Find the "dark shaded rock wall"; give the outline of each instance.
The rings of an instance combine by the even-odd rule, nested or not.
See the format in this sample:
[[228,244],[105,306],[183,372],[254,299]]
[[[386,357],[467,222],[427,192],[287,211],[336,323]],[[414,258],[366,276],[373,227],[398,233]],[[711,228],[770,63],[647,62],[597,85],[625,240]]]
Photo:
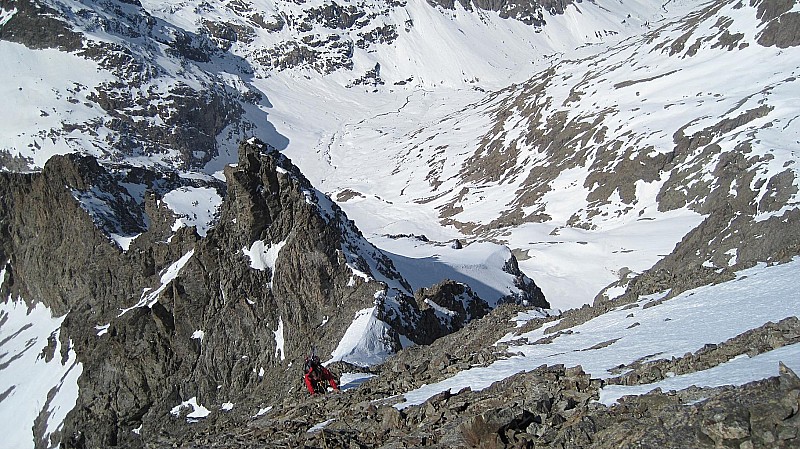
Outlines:
[[[45,303],[57,316],[66,314],[59,338],[65,351],[74,348],[83,367],[76,407],[69,413],[61,435],[63,447],[143,447],[185,433],[186,418],[169,413],[175,406],[192,398],[217,414],[225,402],[235,404],[233,415],[245,420],[267,405],[305,396],[300,379],[303,358],[314,349],[323,359],[334,350],[358,311],[375,307],[379,318],[389,324],[386,343],[391,350],[400,349],[400,335],[418,343],[428,343],[487,313],[487,303],[460,283],[452,294],[463,295],[462,314],[457,320],[440,320],[433,309],[420,310],[405,281],[389,259],[367,241],[336,204],[315,189],[291,162],[271,146],[252,140],[240,145],[239,164],[225,168],[227,184],[210,185],[226,195],[215,226],[202,239],[193,227],[171,228],[175,218],[161,200],[164,194],[188,182],[171,172],[160,173],[127,166],[111,168],[98,164],[94,157],[74,155],[52,157],[41,173],[25,174],[0,173],[0,257],[8,260],[5,296]],[[255,269],[248,253],[255,243],[273,251],[271,261]],[[125,252],[110,237],[110,233],[136,237]],[[122,185],[139,184],[144,190],[143,198],[134,198]],[[455,308],[455,296],[434,294],[437,300]]]

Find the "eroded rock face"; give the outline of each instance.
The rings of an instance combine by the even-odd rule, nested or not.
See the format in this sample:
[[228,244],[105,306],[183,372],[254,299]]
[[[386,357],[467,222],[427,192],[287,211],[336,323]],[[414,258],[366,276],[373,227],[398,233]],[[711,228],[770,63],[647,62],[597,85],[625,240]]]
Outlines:
[[766,23],[766,25],[758,37],[758,44],[765,46],[776,46],[779,48],[786,48],[800,46],[800,15],[796,12],[790,12],[794,4],[789,1],[755,1],[754,4],[758,6],[758,16],[762,24]]
[[[494,11],[499,13],[501,18],[511,18],[516,19],[528,25],[541,26],[545,24],[545,13],[552,15],[559,15],[564,13],[566,7],[574,1],[570,0],[538,0],[517,2],[513,1],[499,0],[457,0],[463,8],[470,11],[476,10]],[[429,0],[429,3],[437,5],[447,9],[455,9],[455,0]]]
[[[4,296],[45,303],[56,315],[66,314],[59,336],[63,351],[74,350],[82,367],[77,404],[67,417],[60,437],[64,447],[142,447],[165,439],[173,442],[186,432],[186,412],[174,407],[190,400],[218,412],[224,403],[237,404],[228,417],[245,420],[267,405],[305,396],[300,379],[303,360],[308,353],[331,354],[357,314],[372,309],[377,324],[384,326],[385,352],[400,350],[401,336],[419,344],[427,344],[487,314],[488,304],[463,284],[443,284],[430,290],[428,296],[461,313],[456,319],[441,319],[433,308],[421,310],[408,285],[389,258],[367,242],[338,206],[314,188],[288,159],[272,147],[254,139],[240,145],[239,164],[225,168],[226,182],[180,178],[172,172],[159,173],[129,166],[105,167],[89,156],[54,156],[39,174],[0,174],[0,256],[8,260]],[[202,238],[194,227],[174,228],[176,218],[163,201],[165,194],[179,187],[199,187],[200,183],[225,197],[214,227]],[[42,439],[48,412],[43,410],[37,436]],[[120,245],[120,236],[129,239],[126,252]],[[56,358],[53,344],[46,358]]]

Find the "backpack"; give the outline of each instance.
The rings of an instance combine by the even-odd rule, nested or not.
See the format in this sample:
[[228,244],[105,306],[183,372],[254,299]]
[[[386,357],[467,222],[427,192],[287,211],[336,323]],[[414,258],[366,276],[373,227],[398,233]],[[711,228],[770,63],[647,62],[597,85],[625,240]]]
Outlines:
[[324,374],[324,369],[321,365],[319,358],[315,356],[307,357],[304,363],[303,376],[305,376],[310,373],[311,382],[314,389],[315,393],[327,393],[327,386],[329,382]]

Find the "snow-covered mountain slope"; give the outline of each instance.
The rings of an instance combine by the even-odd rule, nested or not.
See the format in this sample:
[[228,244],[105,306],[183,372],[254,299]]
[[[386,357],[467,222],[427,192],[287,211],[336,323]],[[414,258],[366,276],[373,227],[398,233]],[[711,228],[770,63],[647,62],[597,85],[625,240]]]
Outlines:
[[[0,305],[0,347],[2,351],[0,375],[0,384],[2,403],[0,414],[3,424],[4,442],[9,447],[33,447],[34,441],[41,441],[44,447],[56,447],[59,442],[58,432],[63,428],[63,421],[69,411],[75,406],[78,394],[77,380],[82,371],[82,365],[77,362],[74,348],[63,344],[57,334],[64,317],[53,317],[45,305],[40,303],[30,308],[23,300],[9,300]],[[0,275],[4,280],[6,273],[5,267]]]
[[[119,2],[110,0],[10,0],[1,2],[0,55],[5,63],[0,74],[4,81],[1,95],[18,107],[4,112],[2,123],[4,165],[14,169],[41,168],[50,155],[79,151],[107,160],[125,159],[147,165],[164,165],[215,171],[236,160],[236,146],[243,137],[256,136],[282,149],[288,142],[270,125],[271,95],[284,95],[256,82],[283,73],[291,77],[322,79],[334,86],[350,86],[352,91],[406,89],[415,86],[505,86],[511,80],[524,80],[543,56],[570,50],[578,45],[614,40],[637,31],[657,10],[652,4],[635,2],[612,10],[590,3],[544,14],[534,25],[500,17],[501,13],[476,9],[467,12],[459,3],[452,10],[433,6],[421,0],[406,2],[304,2],[268,1],[247,3],[238,1]],[[320,102],[306,96],[304,102]]]
[[[689,291],[665,302],[659,302],[666,294],[650,295],[579,325],[569,326],[568,331],[553,333],[551,327],[559,321],[542,325],[531,331],[514,330],[497,341],[495,345],[510,344],[515,355],[488,365],[463,371],[445,380],[407,392],[397,407],[406,407],[422,403],[432,396],[448,389],[455,392],[468,386],[477,391],[519,372],[530,371],[543,364],[571,366],[580,365],[592,378],[607,379],[632,372],[636,365],[657,360],[673,360],[698,351],[708,344],[717,345],[753,329],[800,315],[793,279],[800,268],[800,259],[786,264],[772,267],[763,265],[740,272],[736,281]],[[691,386],[714,387],[725,385],[739,385],[777,375],[779,361],[800,372],[800,342],[759,353],[742,355],[715,366],[665,375],[665,379],[639,385],[610,385],[600,390],[600,400],[610,406],[623,395],[643,394],[657,388],[664,390],[681,390]],[[533,317],[520,313],[516,321],[521,328]]]
[[[791,230],[798,204],[797,149],[798,143],[796,74],[800,55],[793,40],[775,37],[791,33],[792,5],[780,9],[770,2],[746,5],[731,1],[707,4],[686,16],[649,24],[645,33],[586,58],[557,60],[528,81],[485,96],[478,92],[442,89],[413,91],[399,108],[374,104],[369,116],[317,135],[316,157],[302,157],[311,140],[295,148],[292,125],[275,124],[291,140],[286,152],[297,152],[296,160],[370,233],[423,233],[442,240],[463,236],[490,239],[510,245],[520,257],[522,268],[539,282],[557,307],[573,307],[589,302],[607,286],[622,280],[606,297],[618,295],[631,275],[644,271],[669,254],[686,235],[703,221],[716,229],[697,248],[686,248],[682,264],[719,268],[745,266],[773,256],[742,235],[755,236],[766,232],[738,229],[777,226],[782,216],[791,223],[781,228]],[[324,109],[318,115],[323,122],[336,112]],[[276,110],[291,109],[275,97]],[[727,237],[710,242],[716,234]]]
[[[4,174],[0,255],[11,263],[3,279],[2,343],[14,359],[0,369],[2,411],[19,407],[40,446],[166,445],[189,440],[195,419],[243,424],[287,398],[302,399],[294,381],[302,358],[315,343],[334,366],[378,364],[399,348],[428,342],[472,320],[463,333],[435,346],[412,348],[386,363],[385,373],[345,408],[362,417],[365,428],[378,422],[368,395],[398,395],[429,406],[382,410],[396,434],[456,432],[433,418],[448,395],[430,395],[473,382],[475,389],[545,363],[583,364],[591,377],[633,384],[670,364],[693,363],[690,356],[664,362],[649,360],[676,348],[703,358],[702,345],[764,329],[764,322],[798,315],[790,285],[800,255],[797,81],[800,59],[796,1],[571,1],[280,1],[0,0],[0,94],[11,106],[0,111],[0,161],[4,170],[33,174]],[[531,329],[558,311],[530,311],[516,321],[531,321],[520,335],[492,335],[510,325],[502,311],[475,322],[500,303],[545,299],[525,272],[535,279],[554,308],[567,309],[596,301],[596,306],[568,311],[550,328]],[[753,368],[742,356],[705,374],[694,367],[659,386],[741,382],[734,374]],[[283,419],[317,400],[290,407],[271,436],[308,425],[305,420]],[[239,143],[261,146],[255,136],[275,148],[243,151],[249,162],[237,165]],[[684,340],[683,328],[706,322],[713,330]],[[643,386],[600,390],[605,403]],[[770,363],[797,355],[792,346],[763,355]],[[46,343],[45,357],[60,348],[62,361],[33,358]],[[585,410],[606,413],[584,390]],[[204,415],[181,416],[182,404]],[[28,448],[27,431],[13,433]],[[566,418],[547,416],[556,429]],[[53,156],[77,152],[94,158]],[[20,379],[24,370],[42,382]],[[760,309],[743,318],[756,299]],[[51,402],[22,405],[43,396]],[[629,372],[609,372],[624,363]],[[32,311],[23,317],[22,299]]]
[[[529,3],[536,20],[507,10],[465,3],[437,6],[417,0],[408,2],[308,3],[272,2],[241,3],[68,1],[4,3],[1,50],[5,56],[3,96],[20,107],[2,123],[12,124],[4,133],[5,167],[20,170],[40,168],[52,154],[80,151],[107,161],[123,160],[135,164],[198,170],[221,177],[221,168],[236,159],[236,145],[241,138],[254,135],[288,153],[319,188],[346,202],[345,209],[368,234],[422,234],[439,241],[489,238],[511,246],[521,258],[538,256],[523,264],[523,269],[539,277],[560,308],[583,304],[626,271],[641,272],[667,253],[701,218],[692,212],[672,211],[659,226],[670,230],[664,238],[630,247],[628,233],[653,233],[648,226],[587,233],[567,221],[584,207],[580,204],[549,212],[550,222],[531,219],[544,204],[564,203],[558,192],[575,182],[585,183],[581,174],[553,169],[538,181],[541,191],[552,182],[551,196],[533,204],[524,176],[536,163],[553,161],[512,156],[523,149],[499,152],[515,157],[500,163],[487,156],[518,145],[510,139],[493,140],[492,130],[522,87],[487,96],[485,92],[536,76],[541,81],[554,71],[537,72],[567,57],[595,54],[625,38],[627,50],[639,46],[635,37],[665,17],[676,17],[695,6],[693,2],[671,2],[663,7],[649,2],[564,3],[552,8]],[[557,64],[564,75],[584,71],[591,61]],[[44,19],[36,7],[49,10],[48,33],[31,33]],[[526,111],[520,111],[517,133],[524,138]],[[593,260],[611,251],[614,259],[599,267]],[[496,179],[503,170],[517,173],[501,181]],[[569,263],[576,250],[584,263]],[[200,205],[202,217],[215,208]],[[72,67],[65,77],[59,67]],[[564,290],[562,279],[574,286]]]

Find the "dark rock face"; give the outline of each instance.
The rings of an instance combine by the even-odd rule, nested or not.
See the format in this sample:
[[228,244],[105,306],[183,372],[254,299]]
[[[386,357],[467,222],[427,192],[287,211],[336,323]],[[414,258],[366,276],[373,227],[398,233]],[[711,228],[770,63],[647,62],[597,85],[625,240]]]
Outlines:
[[[60,137],[76,131],[91,137],[95,148],[107,160],[120,161],[126,157],[150,156],[174,167],[201,167],[220,153],[220,143],[235,140],[254,128],[255,116],[245,117],[244,110],[265,100],[253,89],[232,87],[209,63],[219,64],[243,75],[251,74],[253,70],[245,60],[230,53],[220,36],[231,38],[231,34],[215,28],[216,34],[194,34],[151,16],[136,0],[125,2],[106,0],[87,4],[76,13],[57,3],[51,7],[36,1],[25,0],[0,2],[3,11],[16,11],[0,29],[0,39],[19,43],[33,49],[54,48],[70,52],[98,63],[111,79],[96,86],[81,86],[88,107],[98,106],[108,114],[101,119],[77,123],[65,121],[62,129],[43,130],[50,137]],[[109,41],[99,41],[91,37],[97,29],[116,38]],[[171,64],[193,73],[188,76],[173,71]]]
[[58,12],[45,4],[34,0],[1,0],[0,9],[8,11],[17,10],[8,22],[0,27],[0,39],[21,44],[33,49],[56,48],[65,51],[73,51],[81,48],[83,44],[83,38],[81,34],[73,31],[66,21],[60,20]]
[[504,271],[515,276],[515,285],[521,292],[517,295],[510,295],[505,298],[501,299],[501,302],[510,302],[523,305],[544,308],[549,308],[550,304],[545,298],[544,294],[534,281],[524,274],[519,268],[516,257],[512,255],[504,267]]
[[[527,25],[542,26],[546,24],[544,13],[546,12],[552,15],[556,15],[563,14],[567,6],[574,2],[571,0],[533,0],[520,2],[504,0],[458,0],[462,7],[472,12],[474,9],[499,12],[501,18],[511,18],[519,20]],[[428,0],[430,4],[440,6],[446,9],[455,9],[455,0]]]
[[424,288],[417,291],[414,296],[417,303],[422,311],[427,312],[423,319],[423,328],[432,329],[431,341],[449,333],[449,330],[457,330],[462,328],[468,321],[481,318],[487,314],[490,309],[486,301],[482,300],[466,285],[450,280],[446,280],[429,288]]
[[[165,193],[191,182],[175,175],[122,166],[109,169],[88,156],[67,155],[52,158],[41,173],[0,175],[0,256],[8,261],[5,295],[43,302],[58,315],[66,314],[59,337],[65,349],[74,349],[83,368],[77,405],[67,417],[61,436],[64,447],[142,447],[181,436],[186,430],[186,417],[172,409],[190,399],[219,413],[222,402],[236,403],[238,420],[255,414],[263,405],[304,396],[299,377],[303,359],[313,347],[320,355],[331,354],[358,312],[375,308],[375,317],[385,323],[385,350],[399,350],[401,336],[417,343],[428,343],[486,314],[489,307],[466,286],[453,283],[436,286],[425,295],[461,313],[456,319],[438,319],[434,309],[420,310],[406,282],[387,257],[369,243],[335,203],[315,189],[291,162],[271,146],[252,140],[241,145],[238,165],[225,168],[227,184],[210,185],[226,195],[214,228],[202,239],[193,227],[172,231],[173,213],[160,202]],[[109,236],[136,237],[125,252]]]
[[771,20],[759,37],[758,43],[764,46],[776,46],[779,48],[786,48],[800,46],[800,13],[793,12],[784,14],[778,18]]

